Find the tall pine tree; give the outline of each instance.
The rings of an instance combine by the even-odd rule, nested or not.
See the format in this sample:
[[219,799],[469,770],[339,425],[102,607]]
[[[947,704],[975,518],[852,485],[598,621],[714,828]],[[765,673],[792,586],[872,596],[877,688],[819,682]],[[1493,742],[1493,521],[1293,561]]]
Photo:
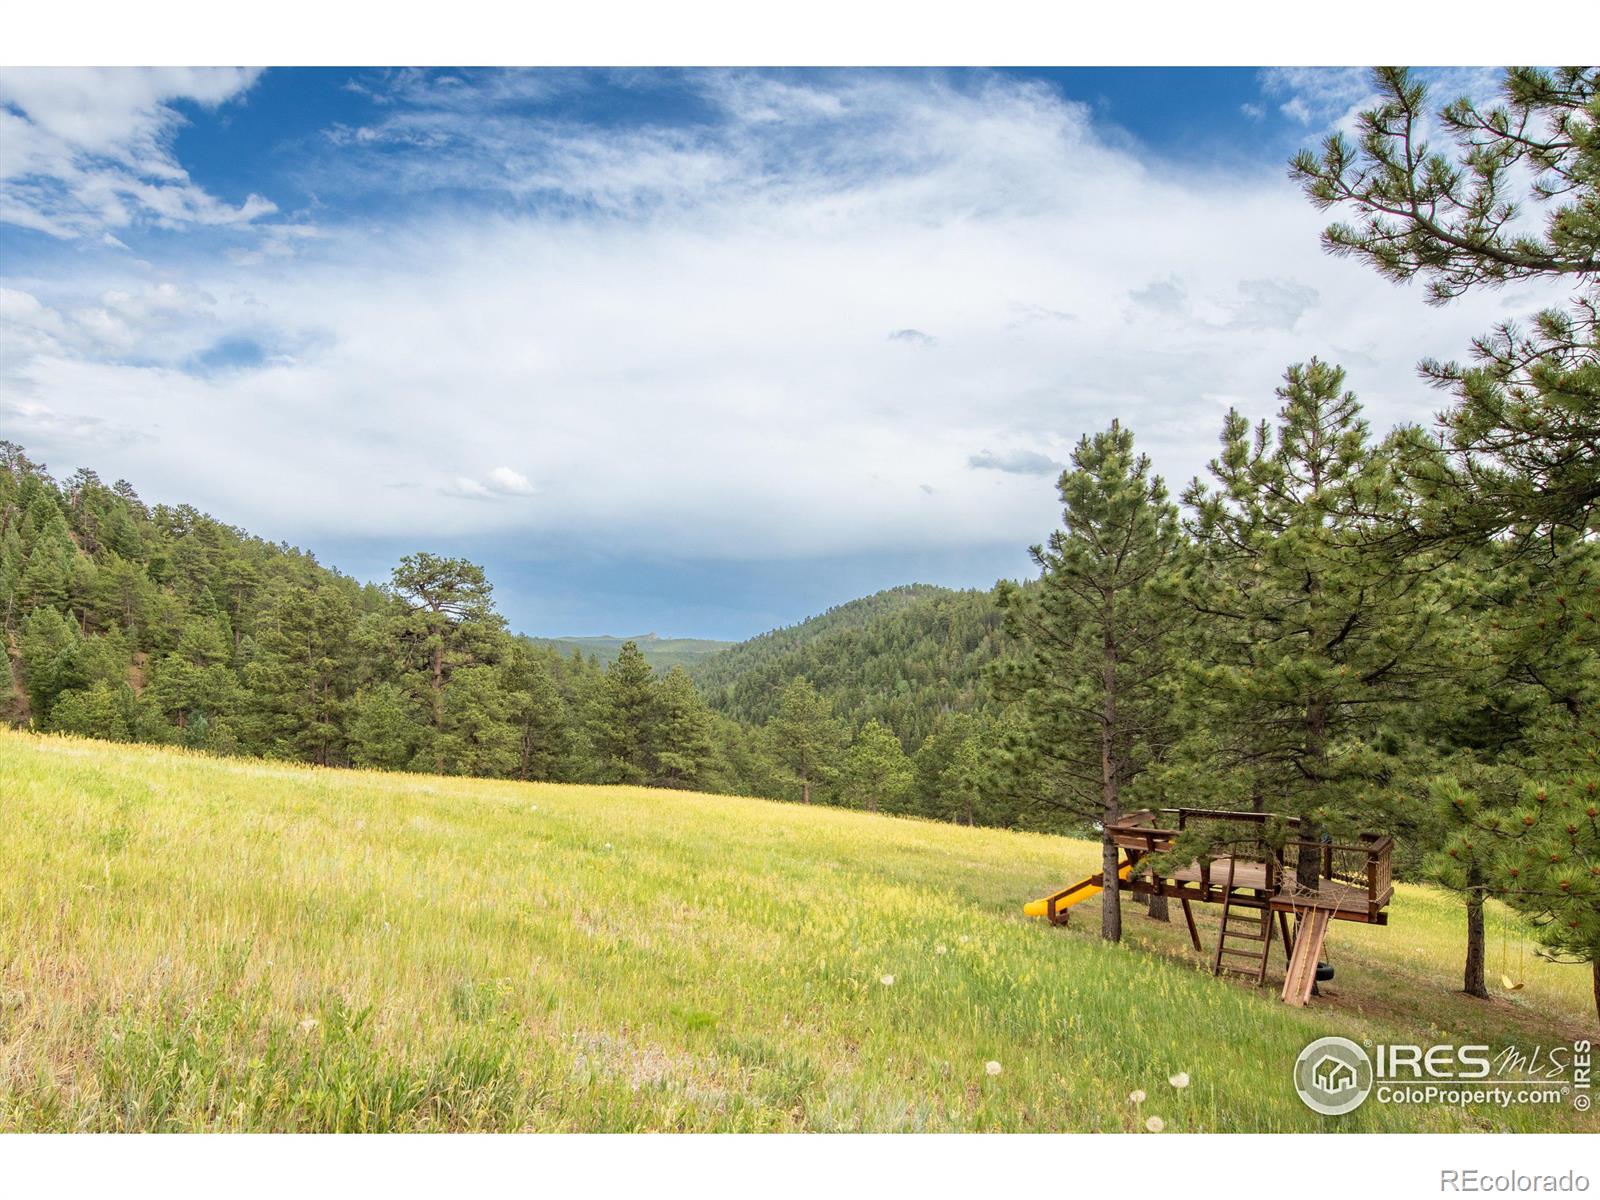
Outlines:
[[1175,666],[1173,651],[1183,615],[1170,585],[1183,555],[1178,514],[1146,457],[1135,453],[1132,433],[1114,422],[1108,431],[1081,439],[1057,485],[1063,505],[1063,527],[1031,552],[1042,573],[1039,587],[1025,591],[1010,585],[1000,592],[1008,632],[1022,644],[1022,655],[998,669],[997,686],[1020,703],[1025,721],[1011,747],[1019,775],[1039,799],[1101,829],[1105,895],[1102,907],[1102,937],[1115,941],[1122,937],[1117,847],[1108,828],[1124,812],[1124,793],[1158,759],[1171,739],[1169,685]]

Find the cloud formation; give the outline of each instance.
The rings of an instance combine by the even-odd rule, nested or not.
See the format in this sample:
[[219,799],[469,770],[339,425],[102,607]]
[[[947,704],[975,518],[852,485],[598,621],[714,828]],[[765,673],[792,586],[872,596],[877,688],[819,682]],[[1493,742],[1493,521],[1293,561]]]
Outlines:
[[124,245],[112,232],[142,220],[167,228],[246,225],[277,210],[270,200],[252,193],[240,205],[225,204],[194,184],[173,154],[172,142],[184,119],[173,103],[186,100],[210,109],[240,97],[250,87],[259,71],[239,68],[9,68],[0,75],[0,220],[65,239],[99,235],[106,245]]
[[970,456],[968,460],[969,467],[980,470],[990,470],[1019,475],[1040,475],[1057,476],[1064,468],[1064,464],[1038,452],[1020,449],[997,453],[986,449],[980,453]]
[[[694,119],[593,123],[559,97],[598,86],[581,72],[447,76],[401,74],[370,86],[370,121],[328,126],[296,165],[326,206],[291,260],[225,238],[171,156],[165,99],[181,86],[199,103],[228,103],[249,81],[243,76],[145,83],[121,100],[125,114],[73,125],[43,83],[26,83],[8,116],[55,140],[8,199],[76,238],[141,219],[187,223],[183,247],[139,261],[109,249],[4,280],[0,426],[59,471],[83,464],[136,481],[157,499],[189,500],[273,538],[403,538],[420,545],[467,536],[565,539],[614,551],[747,560],[1034,542],[1059,519],[1051,477],[1079,437],[1120,417],[1170,480],[1204,469],[1228,404],[1265,417],[1284,366],[1344,346],[1374,427],[1430,416],[1438,401],[1412,373],[1420,356],[1458,354],[1471,334],[1543,301],[1515,288],[1439,310],[1318,248],[1322,221],[1274,163],[1224,174],[1149,158],[1048,86],[994,76],[957,84],[936,73],[706,73],[609,79],[613,89],[671,88]],[[1313,124],[1344,109],[1285,80],[1275,102],[1304,96]],[[156,204],[124,184],[90,185],[100,171],[174,193]]]

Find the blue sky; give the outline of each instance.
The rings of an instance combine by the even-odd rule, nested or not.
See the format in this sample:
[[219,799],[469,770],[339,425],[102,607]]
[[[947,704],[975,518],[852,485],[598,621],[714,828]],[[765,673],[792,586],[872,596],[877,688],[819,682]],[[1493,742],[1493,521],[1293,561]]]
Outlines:
[[[1438,310],[1317,248],[1322,221],[1285,176],[1287,155],[1350,123],[1369,91],[1360,70],[1101,69],[735,71],[9,70],[0,82],[0,432],[64,475],[80,465],[132,480],[149,500],[188,503],[370,579],[413,548],[471,555],[487,565],[513,627],[528,632],[744,637],[884,586],[915,581],[974,587],[1028,571],[1026,552],[1057,520],[1053,480],[1078,436],[1121,416],[1176,485],[1204,467],[1227,407],[1266,417],[1283,367],[1316,353],[1345,363],[1376,427],[1429,417],[1438,400],[1414,379],[1418,357],[1459,354],[1470,334],[1534,302],[1512,290]],[[1490,72],[1432,71],[1441,96],[1492,88]]]

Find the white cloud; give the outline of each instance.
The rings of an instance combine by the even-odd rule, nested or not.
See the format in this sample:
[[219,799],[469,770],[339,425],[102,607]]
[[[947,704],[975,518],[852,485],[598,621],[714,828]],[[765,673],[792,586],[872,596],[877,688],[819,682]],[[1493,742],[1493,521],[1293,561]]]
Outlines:
[[[1278,108],[1284,115],[1315,132],[1339,131],[1354,137],[1359,113],[1375,104],[1377,97],[1369,68],[1270,68],[1263,71],[1261,78],[1264,94],[1282,98]],[[1415,73],[1428,86],[1430,110],[1466,94],[1480,103],[1490,100],[1497,92],[1501,78],[1498,68],[1429,68]],[[1260,106],[1244,105],[1247,115],[1257,115],[1251,110]]]
[[486,478],[486,484],[491,490],[507,495],[531,495],[536,490],[526,476],[511,468],[502,466],[491,469]]
[[[509,467],[494,467],[481,478],[466,476],[456,476],[438,489],[440,495],[471,500],[494,500],[535,494],[536,489],[525,475]],[[405,487],[413,485],[390,483],[388,487]]]
[[[1439,400],[1414,377],[1417,358],[1461,354],[1470,335],[1544,300],[1525,288],[1472,297],[1443,311],[1318,247],[1323,222],[1276,165],[1225,175],[1142,160],[1098,139],[1087,111],[1040,87],[1001,82],[959,89],[925,75],[834,75],[771,81],[725,73],[705,85],[721,120],[694,127],[602,129],[481,111],[467,86],[432,83],[426,109],[398,95],[370,123],[381,161],[352,137],[306,171],[333,194],[379,176],[391,197],[411,196],[405,221],[319,220],[324,237],[287,267],[274,258],[242,272],[222,254],[108,278],[10,279],[4,303],[4,426],[57,470],[85,464],[133,480],[153,498],[191,501],[273,538],[403,537],[419,544],[469,534],[556,535],[617,551],[739,557],[835,554],[1037,540],[1060,519],[1049,475],[1000,465],[1064,461],[1079,436],[1121,417],[1169,480],[1184,481],[1213,453],[1224,396],[1265,417],[1284,365],[1345,347],[1374,427],[1429,418]],[[206,373],[189,365],[232,336],[274,349],[243,367]],[[436,186],[492,191],[491,207],[430,198]],[[890,331],[938,331],[937,353],[911,353]]]
[[970,468],[984,470],[991,470],[1014,474],[1057,476],[1064,468],[1064,464],[1038,452],[1025,449],[1016,449],[998,453],[986,449],[979,454],[971,456],[967,461]]
[[120,246],[110,232],[143,219],[164,227],[245,225],[277,210],[271,201],[253,193],[237,206],[221,202],[194,183],[172,154],[171,143],[184,118],[171,104],[184,99],[211,108],[241,96],[259,72],[240,68],[7,68],[0,81],[0,220],[67,239],[96,233]]
[[1303,97],[1297,96],[1280,105],[1280,111],[1286,116],[1302,124],[1309,124],[1312,119],[1312,112]]

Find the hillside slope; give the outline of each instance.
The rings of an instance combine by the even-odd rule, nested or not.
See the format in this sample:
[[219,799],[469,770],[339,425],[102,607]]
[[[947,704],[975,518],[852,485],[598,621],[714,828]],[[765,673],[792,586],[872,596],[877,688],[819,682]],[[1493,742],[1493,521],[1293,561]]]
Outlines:
[[920,584],[886,590],[835,608],[799,624],[767,633],[697,662],[688,668],[713,707],[744,722],[763,723],[775,713],[784,684],[801,675],[835,704],[835,713],[856,727],[875,717],[891,727],[910,751],[919,746],[945,712],[985,712],[993,705],[982,680],[983,670],[1002,654],[1001,618],[991,591],[960,591]]
[[1338,930],[1339,989],[1304,1012],[1195,970],[1171,927],[1131,922],[1144,954],[1019,917],[1020,902],[1086,868],[1096,848],[1060,839],[688,793],[338,771],[0,732],[0,777],[6,780],[0,856],[0,1130],[391,1129],[742,1130],[1133,1130],[1159,1115],[1169,1130],[1592,1128],[1571,1110],[1366,1106],[1341,1119],[1314,1117],[1290,1091],[1290,1063],[1317,1036],[1448,1038],[1453,1030],[1499,1044],[1569,1038],[1586,1010],[1586,975],[1534,964],[1516,1001],[1471,1002],[1452,995],[1454,908],[1429,891],[1401,889],[1391,927]]
[[706,639],[684,638],[663,638],[651,633],[632,637],[590,636],[552,638],[529,637],[529,642],[552,648],[564,656],[576,651],[587,657],[593,657],[603,667],[616,660],[623,645],[630,641],[635,642],[646,661],[657,671],[664,672],[675,666],[689,667],[736,644],[731,642]]

